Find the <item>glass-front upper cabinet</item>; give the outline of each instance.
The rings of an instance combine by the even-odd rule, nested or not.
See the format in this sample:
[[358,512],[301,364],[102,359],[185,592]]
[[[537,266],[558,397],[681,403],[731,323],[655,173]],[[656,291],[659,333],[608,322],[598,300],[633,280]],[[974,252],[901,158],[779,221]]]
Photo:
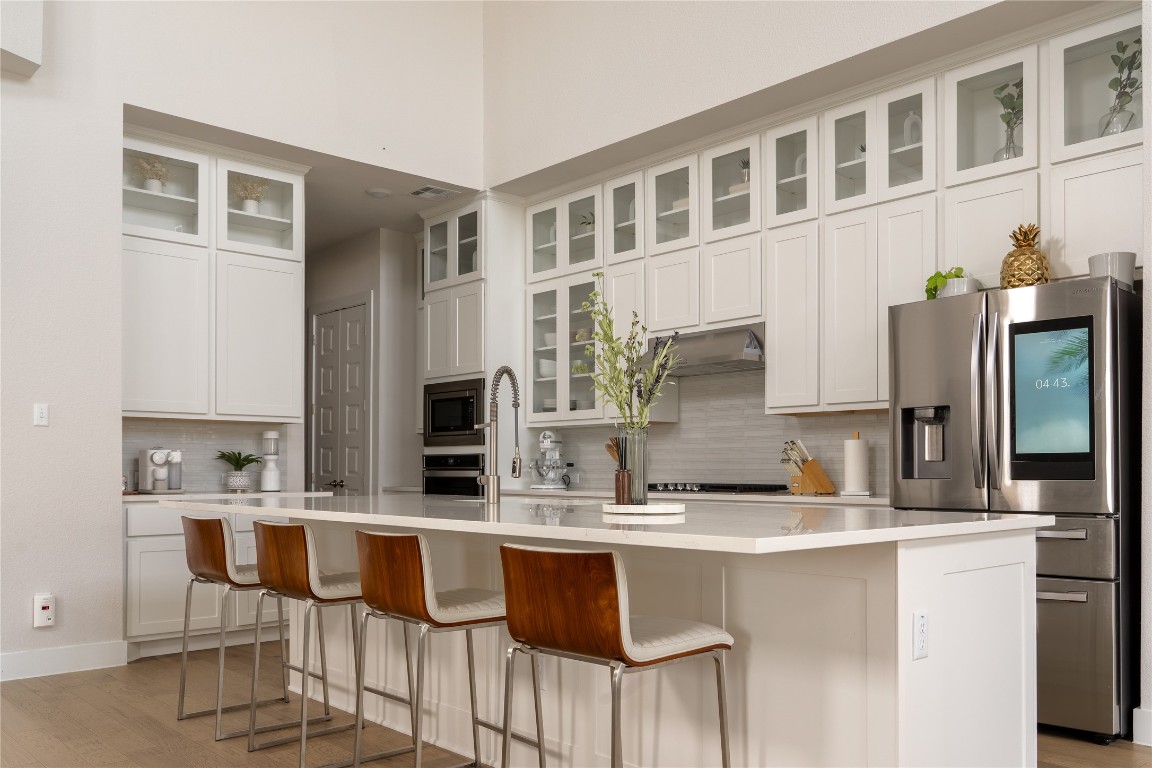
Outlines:
[[650,256],[697,245],[700,241],[697,229],[697,155],[692,155],[653,167],[646,172],[646,223],[647,255]]
[[769,130],[764,136],[764,163],[766,171],[765,204],[765,224],[769,228],[815,219],[818,211],[819,164],[817,116],[805,119]]
[[702,207],[701,227],[704,241],[711,242],[760,230],[760,143],[757,137],[749,137],[702,152],[700,156],[701,187],[705,192],[705,201]]
[[636,172],[604,184],[604,205],[606,220],[604,231],[606,259],[610,265],[644,257],[644,221],[643,172]]
[[935,79],[927,79],[877,96],[878,135],[880,143],[876,149],[883,151],[877,157],[879,199],[884,201],[936,190],[936,160]]
[[582,308],[595,286],[594,279],[582,275],[559,279],[535,286],[528,291],[528,311],[530,319],[529,354],[532,368],[529,380],[530,423],[551,423],[568,420],[600,418],[603,412],[593,390],[591,375],[595,365],[595,356],[586,351],[595,344],[592,340],[593,325],[590,313]]
[[216,208],[217,244],[218,249],[300,261],[303,257],[303,176],[220,158],[217,162]]
[[425,223],[424,290],[433,290],[482,278],[481,204],[477,202],[462,209],[430,219]]
[[[834,213],[874,203],[877,199],[875,164],[872,156],[880,153],[872,140],[877,133],[875,125],[875,98],[870,98],[828,110],[823,116],[824,176],[825,213]],[[874,151],[869,153],[870,142]]]
[[950,186],[1035,168],[1038,162],[1037,141],[1037,47],[1029,46],[947,72],[944,76],[944,132],[945,184]]
[[601,188],[595,187],[530,207],[527,211],[528,279],[531,282],[603,266],[603,253],[598,223],[602,218]]
[[123,152],[122,179],[122,213],[124,234],[202,246],[208,243],[209,162],[209,156],[132,137],[126,137]]
[[1141,36],[1141,14],[1137,11],[1090,26],[1051,40],[1049,44],[1049,76],[1051,107],[1052,161],[1057,162],[1141,143],[1144,121],[1141,92],[1144,82],[1142,67],[1142,45],[1135,43]]

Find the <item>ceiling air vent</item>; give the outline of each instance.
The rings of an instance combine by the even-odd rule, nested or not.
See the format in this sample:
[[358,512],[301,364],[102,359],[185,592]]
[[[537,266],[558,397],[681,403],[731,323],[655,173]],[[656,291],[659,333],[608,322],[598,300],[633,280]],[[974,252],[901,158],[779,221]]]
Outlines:
[[441,199],[453,196],[459,194],[458,191],[427,185],[410,192],[411,196],[424,199]]

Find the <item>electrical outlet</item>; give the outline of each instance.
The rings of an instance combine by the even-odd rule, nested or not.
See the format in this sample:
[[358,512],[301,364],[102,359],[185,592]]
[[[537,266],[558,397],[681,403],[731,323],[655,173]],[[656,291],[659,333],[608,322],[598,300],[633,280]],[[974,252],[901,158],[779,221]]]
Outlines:
[[913,617],[913,659],[916,660],[928,657],[928,618],[927,611],[923,610],[915,610]]
[[34,594],[34,617],[33,626],[37,628],[54,626],[55,622],[55,598],[54,594],[48,593]]
[[49,426],[49,404],[34,404],[33,425],[35,426]]

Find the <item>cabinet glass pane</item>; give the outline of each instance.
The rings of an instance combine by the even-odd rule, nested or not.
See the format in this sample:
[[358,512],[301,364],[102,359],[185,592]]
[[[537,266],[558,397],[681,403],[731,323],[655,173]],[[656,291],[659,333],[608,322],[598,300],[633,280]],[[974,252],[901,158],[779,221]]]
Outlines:
[[748,223],[750,219],[750,151],[747,147],[712,159],[711,177],[712,181],[711,197],[713,230],[722,230],[729,227]]
[[293,248],[293,188],[292,184],[229,171],[227,195],[228,239],[237,242],[289,250]]
[[445,280],[448,276],[448,222],[442,222],[429,227],[428,257],[428,280],[433,283]]
[[834,126],[835,150],[835,200],[844,200],[867,193],[867,181],[866,136],[867,115],[862,111],[836,120]]
[[596,229],[595,212],[595,198],[591,196],[570,202],[568,206],[569,248],[568,264],[576,264],[595,260]]
[[636,205],[637,189],[635,184],[626,184],[615,188],[612,192],[612,199],[608,202],[612,207],[612,215],[611,219],[615,224],[613,234],[613,253],[623,253],[631,251],[637,247],[636,236]]
[[690,237],[690,176],[688,167],[684,167],[656,176],[654,183],[655,191],[655,238],[657,243],[664,243]]
[[775,171],[775,213],[779,215],[807,209],[808,204],[807,145],[807,131],[801,131],[776,139],[775,146],[776,164]]
[[1138,131],[1143,125],[1141,92],[1132,94],[1132,88],[1143,83],[1142,71],[1138,65],[1142,56],[1135,52],[1139,49],[1133,42],[1142,33],[1138,26],[1122,32],[1067,48],[1064,52],[1064,133],[1066,146],[1126,131]]
[[569,357],[569,410],[576,412],[581,411],[592,411],[595,407],[595,396],[590,373],[595,367],[594,354],[588,354],[587,350],[592,344],[593,321],[590,313],[581,308],[595,288],[594,282],[584,282],[569,287],[569,307],[571,307]]
[[888,187],[893,188],[906,184],[923,180],[924,176],[923,119],[923,94],[914,94],[905,98],[890,102],[887,106],[888,113],[887,118],[888,129],[887,144],[889,151],[887,160]]
[[478,212],[471,212],[461,215],[458,219],[458,275],[465,275],[475,273],[478,268]]
[[[1018,63],[957,82],[956,102],[957,170],[965,170],[1020,156],[1023,151],[1020,126],[1022,120],[1022,89],[1035,87],[1035,83],[1023,83],[1023,63]],[[1005,106],[1001,101],[1006,98],[1014,100],[1017,106]],[[997,96],[995,92],[1006,86]]]
[[198,209],[201,192],[198,187],[198,166],[194,163],[125,148],[123,159],[122,185],[123,189],[123,223],[191,234],[200,234]]
[[559,341],[557,337],[557,291],[553,290],[534,294],[532,298],[532,354],[533,398],[532,409],[533,413],[555,413],[557,409],[557,346]]
[[557,266],[557,208],[551,208],[532,214],[532,270],[534,274],[554,270]]

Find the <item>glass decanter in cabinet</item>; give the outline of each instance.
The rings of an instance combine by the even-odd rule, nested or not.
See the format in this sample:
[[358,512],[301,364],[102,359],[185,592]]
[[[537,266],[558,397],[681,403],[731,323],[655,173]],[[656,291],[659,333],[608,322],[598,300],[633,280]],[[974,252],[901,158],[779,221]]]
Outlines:
[[760,225],[760,146],[756,136],[718,146],[701,153],[702,188],[706,194],[706,202],[702,209],[701,227],[705,241],[710,242],[759,231]]
[[1037,167],[1038,120],[1037,99],[1037,47],[1029,46],[944,73],[945,185],[952,186]]
[[303,176],[220,158],[217,162],[216,206],[217,216],[217,245],[219,249],[300,261],[303,256],[302,228],[303,216]]
[[648,170],[646,174],[646,209],[647,255],[660,254],[696,245],[699,241],[697,226],[697,156],[691,156],[664,163]]
[[867,99],[827,111],[824,115],[823,139],[824,143],[825,212],[834,213],[871,204],[876,201],[875,163],[871,162],[868,151],[870,142],[875,134],[875,99]]
[[604,189],[605,224],[604,229],[606,260],[610,265],[644,257],[644,221],[643,172],[638,172],[606,183]]
[[202,246],[208,243],[209,156],[128,136],[124,144],[122,170],[122,217],[124,234]]
[[1134,42],[1141,37],[1140,14],[1137,10],[1053,39],[1049,43],[1049,78],[1051,113],[1050,126],[1052,161],[1058,162],[1139,144],[1142,140],[1144,120],[1141,92],[1133,89],[1143,88],[1142,47]]
[[764,197],[766,205],[766,227],[771,228],[813,219],[818,213],[819,156],[817,141],[818,118],[815,116],[770,130],[764,136],[765,167],[768,186]]

